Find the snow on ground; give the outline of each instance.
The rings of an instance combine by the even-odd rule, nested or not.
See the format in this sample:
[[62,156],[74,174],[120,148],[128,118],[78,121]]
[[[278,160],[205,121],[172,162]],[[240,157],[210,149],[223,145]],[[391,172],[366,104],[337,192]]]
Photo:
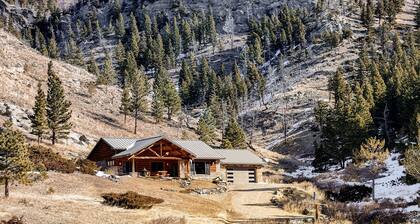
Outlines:
[[[385,161],[386,171],[380,175],[380,178],[375,179],[375,199],[389,199],[393,200],[397,199],[401,199],[407,202],[410,202],[414,200],[419,196],[420,190],[420,183],[409,185],[401,181],[405,175],[405,169],[403,165],[399,163],[398,159],[401,154],[399,153],[391,153],[388,159]],[[360,185],[371,186],[371,182],[350,182],[342,180],[340,176],[342,172],[338,166],[331,166],[328,172],[320,173],[314,172],[315,168],[310,165],[314,158],[301,158],[300,161],[305,163],[306,165],[300,167],[295,171],[291,173],[283,173],[287,176],[294,177],[302,177],[313,178],[323,174],[330,174],[328,180],[333,181],[340,185],[344,184],[349,185]],[[417,210],[419,209],[417,205]]]
[[400,166],[398,159],[401,153],[391,153],[390,157],[385,161],[386,166],[388,170],[382,174],[383,177],[376,179],[375,192],[376,190],[375,196],[379,199],[395,199],[400,198],[406,201],[412,201],[419,195],[416,193],[420,191],[420,183],[412,185],[407,185],[400,180],[405,176],[405,169],[402,164]]

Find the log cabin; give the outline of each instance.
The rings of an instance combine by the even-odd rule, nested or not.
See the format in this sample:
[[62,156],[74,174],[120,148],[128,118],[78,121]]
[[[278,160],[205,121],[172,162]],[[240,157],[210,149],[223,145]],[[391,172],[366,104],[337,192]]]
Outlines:
[[177,140],[164,136],[160,135],[141,139],[135,138],[108,137],[100,139],[87,157],[90,160],[95,161],[100,168],[119,175],[144,176],[160,176],[184,178],[189,177],[197,179],[202,178],[209,178],[220,177],[229,182],[242,183],[252,183],[259,182],[262,174],[261,169],[264,164],[263,160],[254,153],[245,149],[214,149],[202,141],[194,140]]

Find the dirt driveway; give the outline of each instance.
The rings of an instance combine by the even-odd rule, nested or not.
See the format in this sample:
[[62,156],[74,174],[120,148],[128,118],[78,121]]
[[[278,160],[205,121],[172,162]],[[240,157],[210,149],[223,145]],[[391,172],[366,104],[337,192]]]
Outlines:
[[292,215],[275,206],[269,201],[273,196],[274,191],[280,187],[280,184],[241,184],[239,185],[232,185],[230,188],[230,193],[232,194],[231,201],[234,211],[240,214],[245,218],[250,219],[275,218],[282,216],[287,216]]

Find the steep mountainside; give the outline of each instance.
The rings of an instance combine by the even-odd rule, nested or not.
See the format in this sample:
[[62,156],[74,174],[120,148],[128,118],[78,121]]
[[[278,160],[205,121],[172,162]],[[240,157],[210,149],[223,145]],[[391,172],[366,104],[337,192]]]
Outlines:
[[[105,136],[133,136],[133,120],[129,117],[125,125],[123,116],[119,114],[120,98],[121,90],[112,85],[107,87],[101,86],[95,87],[94,83],[95,77],[83,69],[76,67],[60,61],[54,61],[54,68],[63,82],[67,97],[72,103],[71,109],[73,113],[71,120],[73,127],[68,140],[63,141],[63,146],[71,151],[86,153],[97,138]],[[41,55],[37,52],[23,44],[13,36],[0,29],[0,73],[1,77],[0,100],[0,116],[3,120],[9,118],[27,134],[30,130],[30,123],[28,116],[34,103],[37,83],[41,82],[46,90],[47,66],[50,59]],[[175,121],[161,124],[154,124],[147,115],[139,125],[139,136],[150,136],[164,133],[174,137],[181,137],[183,130],[193,137],[193,133],[185,129],[178,128]],[[79,138],[83,135],[88,138]]]

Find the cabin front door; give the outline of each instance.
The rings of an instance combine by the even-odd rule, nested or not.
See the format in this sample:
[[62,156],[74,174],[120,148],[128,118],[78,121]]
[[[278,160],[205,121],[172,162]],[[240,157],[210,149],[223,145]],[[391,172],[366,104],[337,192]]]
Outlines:
[[178,170],[179,172],[178,163],[176,162],[171,162],[169,165],[169,173],[171,177],[179,177],[179,175]]

